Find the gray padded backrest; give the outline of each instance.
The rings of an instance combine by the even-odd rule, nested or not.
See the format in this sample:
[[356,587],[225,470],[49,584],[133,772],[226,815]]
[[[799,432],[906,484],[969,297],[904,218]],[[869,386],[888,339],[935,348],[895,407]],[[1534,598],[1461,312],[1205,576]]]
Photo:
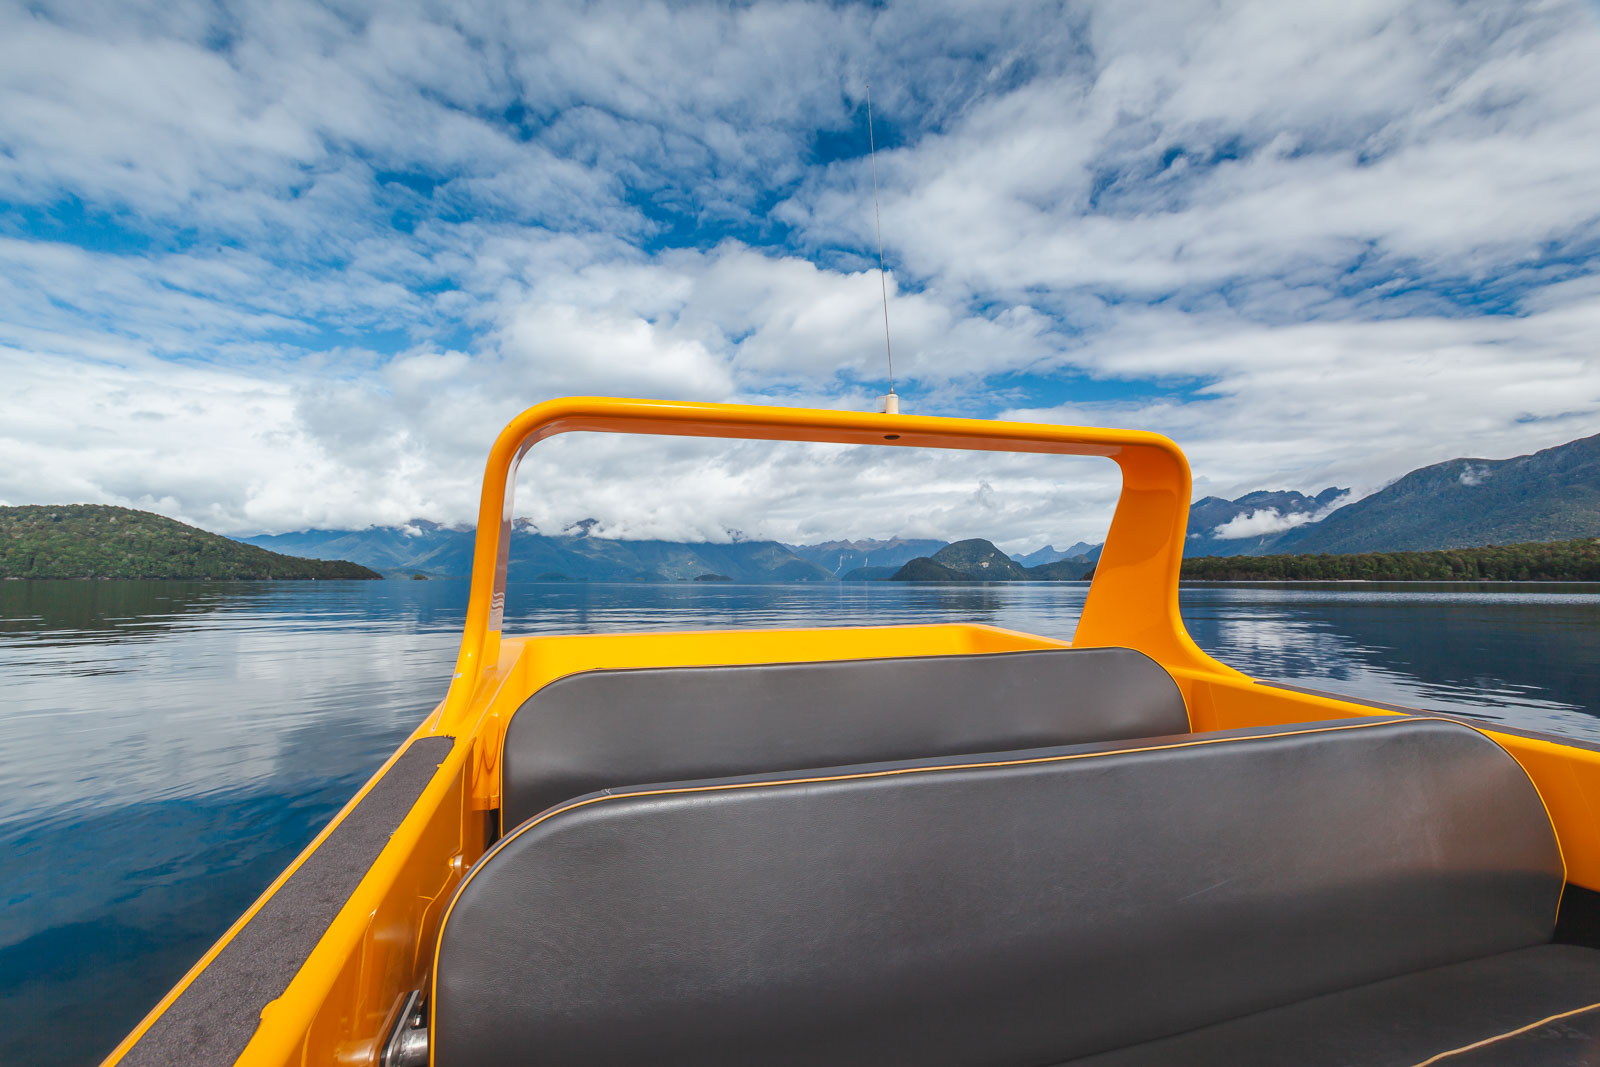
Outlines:
[[962,1067],[1039,1067],[1382,978],[1549,941],[1563,879],[1561,856],[1540,798],[1515,760],[1480,733],[1448,721],[1389,718],[1167,740],[1142,749],[1112,744],[1020,753],[980,767],[930,761],[708,783],[589,796],[515,830],[469,874],[443,923],[433,993],[435,1065],[786,1065]]
[[1188,732],[1190,723],[1180,691],[1161,665],[1133,649],[1107,648],[753,665],[591,671],[561,678],[537,691],[513,714],[504,740],[502,826],[507,829],[561,801],[606,787],[950,754],[1006,750]]

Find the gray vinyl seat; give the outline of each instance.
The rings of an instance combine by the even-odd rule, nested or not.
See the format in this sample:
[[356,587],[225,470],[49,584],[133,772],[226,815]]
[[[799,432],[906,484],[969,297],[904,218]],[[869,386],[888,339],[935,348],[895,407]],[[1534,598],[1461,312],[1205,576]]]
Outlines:
[[610,786],[1184,733],[1191,727],[1182,695],[1167,671],[1146,655],[1123,647],[790,663],[587,671],[561,678],[533,693],[511,716],[503,742],[501,826],[506,830],[564,800]]
[[1441,719],[1382,718],[885,763],[608,790],[565,802],[514,829],[468,873],[440,928],[430,1009],[435,1067],[509,1064],[814,1067],[987,1067],[1429,1063],[1594,1062],[1550,1055],[1559,1043],[1580,1057],[1600,1032],[1600,950],[1550,944],[1565,873],[1554,832],[1533,783],[1505,750],[1471,728]]

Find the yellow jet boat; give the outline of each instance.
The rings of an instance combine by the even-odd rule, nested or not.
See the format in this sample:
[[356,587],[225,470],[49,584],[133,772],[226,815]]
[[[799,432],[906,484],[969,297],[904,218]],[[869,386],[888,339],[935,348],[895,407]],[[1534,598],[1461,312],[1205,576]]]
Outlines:
[[[1177,586],[1192,482],[1184,455],[1168,438],[1137,431],[815,410],[574,397],[537,405],[516,418],[495,442],[485,471],[466,624],[449,694],[375,775],[107,1059],[107,1064],[384,1065],[916,1065],[920,1067],[1600,1063],[1600,749],[1575,740],[1254,680],[1209,658],[1183,630]],[[571,430],[1102,456],[1121,466],[1122,492],[1072,643],[977,625],[522,637],[501,634],[516,467],[534,443]]]

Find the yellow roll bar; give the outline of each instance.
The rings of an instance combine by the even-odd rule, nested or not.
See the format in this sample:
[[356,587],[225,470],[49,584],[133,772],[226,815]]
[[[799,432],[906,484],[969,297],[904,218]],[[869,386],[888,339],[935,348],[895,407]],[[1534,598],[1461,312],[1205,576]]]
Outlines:
[[451,723],[468,707],[483,675],[495,668],[499,655],[516,474],[522,457],[535,444],[556,434],[578,431],[1035,453],[1107,457],[1121,467],[1123,487],[1073,643],[1077,646],[1121,645],[1141,650],[1167,666],[1238,675],[1205,654],[1185,632],[1178,609],[1177,589],[1191,488],[1190,470],[1183,452],[1166,436],[1142,431],[831,410],[587,397],[555,399],[523,411],[501,432],[490,452],[483,481],[468,608],[457,666],[439,723]]

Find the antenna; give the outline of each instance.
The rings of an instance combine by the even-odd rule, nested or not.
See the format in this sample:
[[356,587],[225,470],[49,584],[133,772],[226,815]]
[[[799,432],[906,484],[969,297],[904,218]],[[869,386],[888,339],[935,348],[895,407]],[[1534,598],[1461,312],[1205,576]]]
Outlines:
[[880,261],[880,281],[885,329],[885,340],[889,377],[889,393],[880,399],[881,408],[885,413],[898,414],[898,398],[895,393],[886,286],[886,272],[884,256],[875,161],[875,144],[870,97],[870,82],[866,82],[866,99],[869,130],[869,149],[873,181],[874,211]]

